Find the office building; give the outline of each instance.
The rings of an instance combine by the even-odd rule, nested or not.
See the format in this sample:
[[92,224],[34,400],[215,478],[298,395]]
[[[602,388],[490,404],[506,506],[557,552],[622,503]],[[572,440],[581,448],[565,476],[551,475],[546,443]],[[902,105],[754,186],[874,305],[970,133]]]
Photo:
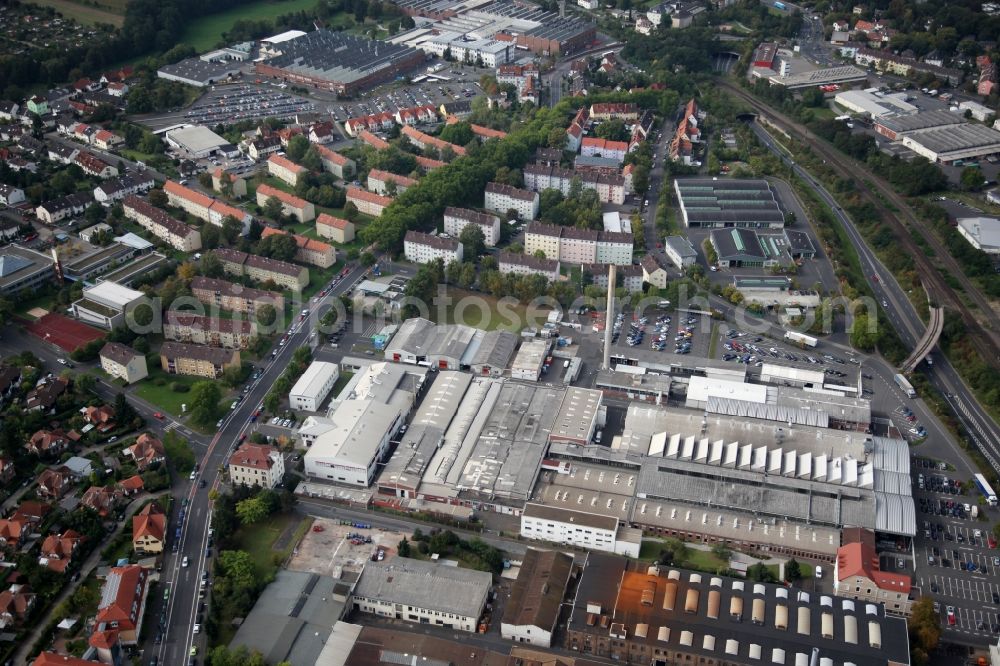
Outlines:
[[320,361],[313,361],[292,388],[289,394],[289,404],[292,409],[303,411],[317,412],[335,385],[339,376],[338,364]]
[[568,545],[586,549],[619,554],[638,558],[641,544],[642,531],[628,526],[615,517],[566,508],[531,503],[527,503],[521,515],[521,525],[520,536],[524,538]]

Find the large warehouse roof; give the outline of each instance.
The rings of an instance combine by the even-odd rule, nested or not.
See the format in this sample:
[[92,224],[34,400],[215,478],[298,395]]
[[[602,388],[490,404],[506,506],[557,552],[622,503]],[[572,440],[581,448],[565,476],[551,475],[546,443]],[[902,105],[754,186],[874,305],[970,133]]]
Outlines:
[[395,558],[386,562],[367,562],[354,591],[355,597],[388,601],[398,604],[466,616],[478,617],[492,583],[492,573],[407,558]]
[[988,154],[1000,150],[1000,132],[991,128],[979,124],[963,123],[965,124],[934,128],[913,133],[906,137],[906,142],[913,142],[936,154],[938,159],[947,160],[949,155],[982,149],[982,154]]
[[416,52],[412,48],[364,38],[343,32],[334,32],[326,30],[317,30],[282,43],[281,54],[269,59],[266,64],[298,74],[343,83],[350,83],[392,65],[398,61],[412,56]]
[[212,151],[229,142],[206,127],[195,125],[167,132],[166,139],[181,148],[193,154],[200,154],[206,151]]
[[913,115],[887,116],[879,119],[876,123],[897,134],[900,134],[937,127],[962,124],[966,122],[962,115],[946,110],[940,109],[936,110],[926,111]]
[[675,188],[681,207],[682,214],[688,226],[767,226],[784,226],[784,214],[779,205],[774,191],[768,182],[763,180],[748,180],[724,178],[716,179],[675,179]]

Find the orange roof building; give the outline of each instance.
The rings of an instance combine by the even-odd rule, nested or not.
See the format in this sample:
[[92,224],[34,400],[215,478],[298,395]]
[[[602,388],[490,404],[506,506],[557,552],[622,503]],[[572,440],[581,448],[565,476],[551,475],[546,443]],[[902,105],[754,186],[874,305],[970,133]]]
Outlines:
[[164,551],[166,528],[166,517],[159,505],[153,502],[142,508],[132,519],[133,539],[133,548],[136,553],[144,555],[160,553]]
[[102,662],[93,661],[77,658],[72,656],[59,654],[54,652],[41,652],[32,663],[32,666],[93,666]]
[[316,231],[319,236],[329,239],[338,243],[348,243],[355,239],[355,225],[348,220],[341,218],[335,217],[325,213],[321,213],[316,220]]
[[866,601],[884,604],[887,613],[909,616],[913,602],[911,598],[912,580],[909,575],[881,571],[873,532],[862,528],[845,528],[842,532],[842,546],[838,549],[835,570],[836,593],[840,596]]
[[334,247],[327,243],[297,234],[290,234],[285,231],[271,227],[265,227],[262,232],[261,238],[272,236],[292,236],[296,242],[298,248],[295,257],[296,261],[317,266],[321,268],[328,268],[336,262],[336,252]]
[[70,529],[60,534],[51,534],[45,538],[41,547],[39,564],[59,573],[64,573],[71,562],[77,549],[84,539],[82,535]]
[[315,208],[313,204],[301,198],[288,193],[265,183],[258,186],[256,190],[256,198],[258,206],[264,206],[271,197],[277,199],[281,204],[283,214],[292,216],[302,223],[315,219]]
[[95,634],[116,630],[118,641],[125,645],[133,645],[138,642],[148,589],[147,585],[148,573],[143,567],[136,565],[128,565],[120,567],[113,567],[110,571],[103,587],[95,621]]

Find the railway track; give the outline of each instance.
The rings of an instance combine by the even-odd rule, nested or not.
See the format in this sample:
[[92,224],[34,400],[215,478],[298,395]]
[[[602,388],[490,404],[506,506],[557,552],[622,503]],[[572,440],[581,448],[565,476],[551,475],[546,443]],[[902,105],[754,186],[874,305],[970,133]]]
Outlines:
[[[993,310],[987,300],[963,273],[959,264],[933,234],[924,235],[925,240],[933,249],[943,265],[959,283],[968,297],[981,311],[986,323],[980,321],[966,304],[945,281],[939,270],[912,237],[912,231],[896,212],[890,209],[883,201],[888,201],[897,207],[915,229],[919,227],[919,222],[912,214],[906,201],[878,177],[869,173],[870,180],[857,179],[858,165],[804,127],[779,111],[773,109],[737,86],[720,79],[719,85],[751,106],[757,113],[766,117],[769,123],[802,140],[842,177],[854,181],[855,187],[878,211],[882,220],[889,224],[903,250],[913,257],[924,286],[932,300],[959,313],[972,342],[987,363],[1000,370],[1000,317]],[[876,185],[874,190],[867,182]]]

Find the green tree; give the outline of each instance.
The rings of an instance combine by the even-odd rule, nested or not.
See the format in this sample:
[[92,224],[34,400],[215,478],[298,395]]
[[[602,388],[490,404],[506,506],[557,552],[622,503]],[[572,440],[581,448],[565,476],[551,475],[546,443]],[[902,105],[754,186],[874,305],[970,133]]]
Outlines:
[[242,222],[230,215],[224,216],[221,233],[227,244],[232,245],[238,240],[242,232],[243,228]]
[[266,327],[271,327],[275,322],[277,318],[277,312],[274,306],[269,304],[265,304],[256,309],[255,314],[256,320],[259,325]]
[[362,266],[366,266],[366,267],[374,265],[376,262],[376,258],[374,254],[366,251],[360,255],[359,260]]
[[928,595],[922,595],[911,607],[911,615],[908,626],[913,646],[922,650],[926,655],[935,651],[940,643],[941,633],[941,626],[940,619],[933,609],[934,599]]
[[213,249],[218,247],[221,239],[221,233],[219,228],[213,224],[207,223],[202,226],[200,231],[202,240],[202,245],[203,249],[208,250]]
[[220,413],[219,403],[222,396],[217,383],[209,381],[199,381],[192,386],[190,408],[191,418],[196,424],[206,427],[213,425]]
[[296,162],[301,161],[310,147],[308,139],[303,135],[299,134],[290,139],[286,148],[286,154],[288,158]]
[[283,214],[283,210],[281,202],[277,197],[271,195],[265,202],[263,209],[264,215],[271,219],[279,220]]
[[106,214],[105,208],[99,202],[94,202],[87,207],[84,214],[85,220],[88,226],[95,225],[105,220]]
[[210,252],[203,255],[200,261],[200,271],[203,276],[213,278],[220,278],[224,273],[224,268],[220,259],[216,254]]
[[166,457],[172,466],[181,473],[185,473],[194,468],[195,460],[193,450],[188,442],[180,437],[175,431],[171,430],[165,433],[162,440]]
[[234,587],[252,590],[257,589],[258,583],[253,560],[250,554],[245,551],[224,550],[220,552],[217,561],[222,570],[224,575]]
[[148,197],[149,203],[160,208],[165,208],[168,204],[168,198],[165,192],[159,188],[155,188],[149,192]]
[[252,525],[263,521],[269,514],[268,507],[261,496],[259,495],[238,502],[236,506],[236,513],[243,525]]
[[802,573],[800,564],[794,557],[785,564],[785,580],[792,583],[796,582],[802,579]]
[[963,168],[960,177],[960,184],[962,189],[966,191],[978,191],[983,188],[985,181],[983,174],[979,167],[973,166]]
[[877,330],[872,330],[870,316],[866,313],[857,313],[851,327],[850,337],[851,345],[857,349],[864,351],[870,351],[874,349],[878,339]]
[[405,536],[398,544],[398,555],[401,557],[410,557],[411,553],[411,548],[410,543]]
[[485,235],[481,227],[477,224],[467,224],[462,230],[459,235],[459,240],[462,244],[463,248],[463,256],[465,261],[472,261],[481,255],[485,250]]

